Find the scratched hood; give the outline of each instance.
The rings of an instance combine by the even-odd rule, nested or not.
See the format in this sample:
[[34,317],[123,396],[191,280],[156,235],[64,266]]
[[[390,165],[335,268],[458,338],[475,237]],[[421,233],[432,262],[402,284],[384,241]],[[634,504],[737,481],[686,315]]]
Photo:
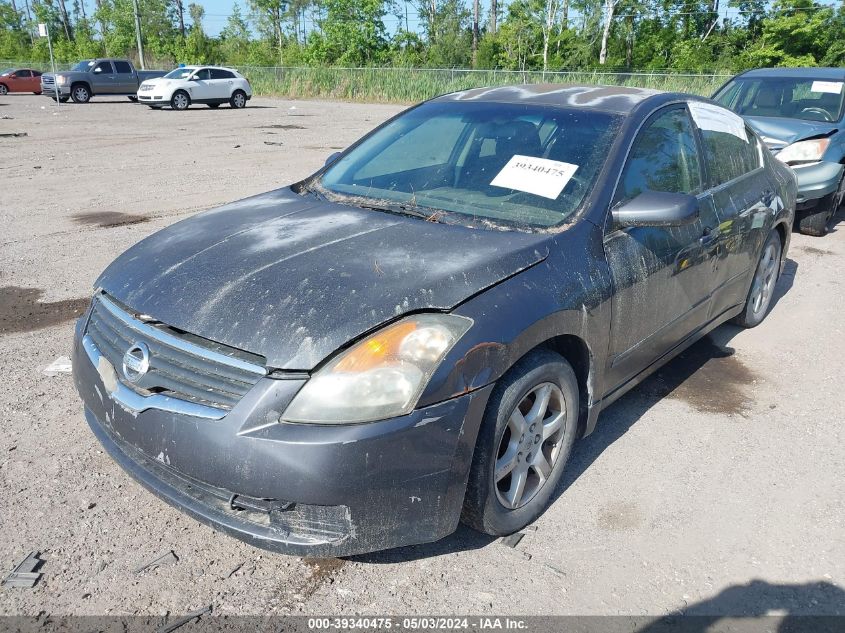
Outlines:
[[181,221],[144,239],[117,258],[98,279],[97,285],[136,311],[150,315],[170,326],[265,357],[270,367],[309,370],[345,343],[401,314],[422,310],[449,310],[476,293],[542,260],[547,255],[546,236],[510,231],[489,231],[434,223],[299,196],[287,188],[237,202]]
[[769,148],[773,150],[778,150],[790,144],[803,139],[814,137],[821,137],[829,135],[836,131],[838,125],[834,123],[815,122],[796,119],[768,117],[745,117],[750,126],[758,133]]

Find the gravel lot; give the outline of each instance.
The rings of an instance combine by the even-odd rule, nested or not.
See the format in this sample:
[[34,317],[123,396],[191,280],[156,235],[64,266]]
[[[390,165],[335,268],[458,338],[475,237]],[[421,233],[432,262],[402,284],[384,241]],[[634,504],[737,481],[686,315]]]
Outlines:
[[[843,273],[845,229],[820,239],[795,235],[774,311],[762,326],[749,332],[725,325],[605,412],[596,433],[577,444],[558,499],[514,549],[465,529],[439,543],[342,560],[307,560],[259,551],[205,527],[152,497],[106,457],[88,429],[70,375],[45,376],[44,367],[70,351],[73,319],[87,303],[93,280],[111,259],[139,239],[195,211],[283,185],[310,173],[329,155],[400,109],[395,106],[254,99],[246,110],[192,108],[185,112],[155,111],[118,99],[58,107],[44,97],[8,95],[0,104],[0,383],[0,569],[11,570],[30,550],[42,551],[44,576],[34,589],[0,588],[1,614],[179,614],[211,604],[219,614],[332,613],[664,614],[678,611],[703,614],[845,614],[845,406],[841,394],[845,357]],[[136,575],[136,567],[172,550],[179,562]]]

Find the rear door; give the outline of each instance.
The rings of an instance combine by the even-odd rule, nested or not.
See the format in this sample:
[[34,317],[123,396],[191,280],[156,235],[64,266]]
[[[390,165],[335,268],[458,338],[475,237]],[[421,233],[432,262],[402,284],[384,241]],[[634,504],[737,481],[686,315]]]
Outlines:
[[101,95],[104,94],[113,94],[119,91],[116,88],[117,84],[116,75],[111,61],[105,60],[99,62],[92,68],[90,73],[93,93]]
[[643,125],[632,145],[615,193],[613,206],[621,205],[646,191],[685,193],[697,196],[700,216],[693,224],[669,227],[616,227],[609,213],[605,239],[605,249],[614,285],[612,302],[609,383],[615,389],[683,342],[689,335],[707,322],[713,282],[714,251],[710,236],[718,223],[709,194],[705,193],[704,174],[695,130],[685,105],[673,105],[658,111]]
[[41,90],[40,81],[42,73],[36,70],[31,70],[30,91],[35,92],[40,92]]
[[709,104],[692,102],[691,110],[701,141],[709,188],[719,222],[715,238],[717,251],[711,318],[745,301],[750,281],[749,275],[756,264],[756,257],[771,225],[771,221],[779,203],[775,193],[775,184],[770,182],[763,163],[763,145],[739,116],[723,108]]
[[114,63],[116,78],[116,86],[115,91],[126,94],[133,94],[137,92],[138,84],[137,77],[132,66],[128,61],[116,60]]
[[211,74],[212,94],[214,99],[228,100],[232,94],[235,77],[232,72],[220,69],[210,69]]

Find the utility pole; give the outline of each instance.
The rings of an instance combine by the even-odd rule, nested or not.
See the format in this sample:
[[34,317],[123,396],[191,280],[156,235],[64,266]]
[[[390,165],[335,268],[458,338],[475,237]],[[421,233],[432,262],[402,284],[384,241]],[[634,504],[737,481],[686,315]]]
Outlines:
[[145,65],[143,48],[141,30],[140,12],[139,7],[138,0],[133,0],[136,36],[139,58],[140,66],[143,71],[145,69]]
[[490,11],[490,18],[489,29],[491,34],[495,35],[497,30],[497,23],[498,5],[497,0],[491,0]]

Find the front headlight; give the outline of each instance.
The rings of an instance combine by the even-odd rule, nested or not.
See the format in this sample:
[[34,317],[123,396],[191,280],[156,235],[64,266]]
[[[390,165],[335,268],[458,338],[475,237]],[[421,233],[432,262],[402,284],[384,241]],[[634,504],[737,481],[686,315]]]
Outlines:
[[823,138],[801,141],[797,142],[787,146],[776,155],[778,159],[787,164],[807,162],[812,162],[820,160],[830,144],[830,138]]
[[59,85],[63,85],[67,83],[67,77],[65,76],[58,75],[56,78],[56,83]]
[[336,424],[368,422],[407,414],[413,410],[432,375],[446,355],[473,323],[470,319],[454,315],[432,314],[419,314],[402,319],[378,331],[344,351],[315,373],[296,395],[281,417],[282,421],[301,423]]

